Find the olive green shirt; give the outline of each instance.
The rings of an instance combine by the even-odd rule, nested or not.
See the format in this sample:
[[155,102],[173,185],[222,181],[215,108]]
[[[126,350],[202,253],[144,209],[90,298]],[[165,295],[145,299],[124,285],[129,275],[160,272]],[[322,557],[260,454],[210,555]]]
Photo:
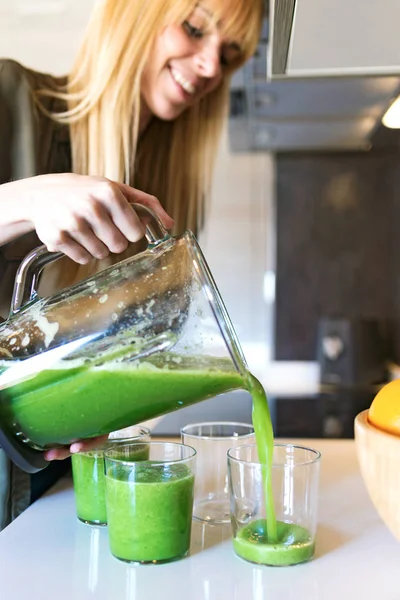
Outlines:
[[[68,127],[60,125],[46,116],[37,108],[33,99],[33,91],[44,88],[54,88],[63,83],[63,80],[29,70],[10,60],[0,60],[0,184],[41,174],[71,172],[71,157]],[[28,252],[41,243],[33,231],[0,248],[0,316],[4,318],[8,316],[15,274],[20,261]],[[40,99],[48,111],[58,111],[63,108],[61,101],[44,97]]]
[[[32,93],[41,88],[54,89],[66,81],[44,74],[34,72],[11,60],[0,60],[0,184],[41,174],[71,172],[71,153],[68,127],[59,124],[47,117],[37,108]],[[0,448],[0,530],[28,506],[31,498],[31,477],[14,466]],[[22,236],[16,240],[0,247],[0,317],[7,318],[9,311],[15,274],[21,260],[28,252],[41,243],[34,232]],[[42,101],[48,111],[59,111],[63,108],[62,101],[43,97]]]

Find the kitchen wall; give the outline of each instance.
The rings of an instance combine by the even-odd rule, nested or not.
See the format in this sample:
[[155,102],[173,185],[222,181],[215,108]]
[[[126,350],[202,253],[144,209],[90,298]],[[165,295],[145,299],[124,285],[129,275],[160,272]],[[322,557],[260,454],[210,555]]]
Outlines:
[[400,205],[398,197],[400,156],[398,148],[393,145],[382,147],[378,146],[368,153],[281,154],[277,156],[277,274],[275,340],[275,357],[279,360],[315,360],[318,319],[323,315],[374,318],[392,321],[399,317],[400,262],[398,229]]
[[27,66],[35,69],[60,75],[64,74],[69,70],[78,48],[93,5],[96,0],[0,0],[0,57],[14,58]]
[[[394,264],[394,271],[393,275],[394,279],[393,288],[393,312],[394,318],[393,327],[393,357],[397,364],[400,364],[400,266],[399,262],[400,252],[400,236],[399,232],[400,222],[400,150],[396,157],[395,166],[391,173],[391,184],[393,207],[392,235],[393,247],[392,261]],[[396,375],[398,378],[400,374],[398,371]]]
[[274,264],[274,217],[273,213],[274,177],[274,157],[268,153],[235,155],[228,152],[227,136],[224,134],[217,163],[208,219],[205,230],[200,236],[200,241],[230,315],[233,321],[251,368],[261,376],[271,352],[273,307],[273,294],[264,293],[264,281],[266,273],[273,274]]

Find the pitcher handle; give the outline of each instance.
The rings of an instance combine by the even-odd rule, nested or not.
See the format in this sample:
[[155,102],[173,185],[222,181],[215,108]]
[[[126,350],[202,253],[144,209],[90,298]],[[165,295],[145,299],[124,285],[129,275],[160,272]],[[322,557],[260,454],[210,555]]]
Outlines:
[[[46,246],[42,245],[34,249],[28,254],[24,258],[21,262],[16,274],[11,304],[11,315],[15,314],[28,303],[38,298],[37,291],[39,276],[45,266],[59,259],[65,255],[61,252],[52,252],[48,251]],[[137,203],[131,203],[132,206],[138,214],[143,213],[147,216],[151,217],[152,221],[146,224],[145,236],[147,240],[149,247],[154,247],[171,237],[159,218],[152,210],[145,206]]]

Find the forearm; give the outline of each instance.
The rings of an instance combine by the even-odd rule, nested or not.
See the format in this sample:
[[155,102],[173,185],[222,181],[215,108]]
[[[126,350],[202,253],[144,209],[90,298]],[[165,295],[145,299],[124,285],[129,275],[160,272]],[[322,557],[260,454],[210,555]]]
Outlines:
[[26,188],[23,181],[16,181],[0,185],[0,246],[1,246],[34,229],[33,224],[27,217],[27,204],[29,200],[26,194]]

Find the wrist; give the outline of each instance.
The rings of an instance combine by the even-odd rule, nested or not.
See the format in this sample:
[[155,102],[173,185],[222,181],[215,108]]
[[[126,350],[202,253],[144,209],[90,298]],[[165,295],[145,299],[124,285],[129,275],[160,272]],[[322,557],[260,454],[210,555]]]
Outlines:
[[19,228],[28,231],[35,229],[32,220],[32,200],[29,188],[24,180],[17,180],[0,185],[0,227],[7,226],[19,226]]

